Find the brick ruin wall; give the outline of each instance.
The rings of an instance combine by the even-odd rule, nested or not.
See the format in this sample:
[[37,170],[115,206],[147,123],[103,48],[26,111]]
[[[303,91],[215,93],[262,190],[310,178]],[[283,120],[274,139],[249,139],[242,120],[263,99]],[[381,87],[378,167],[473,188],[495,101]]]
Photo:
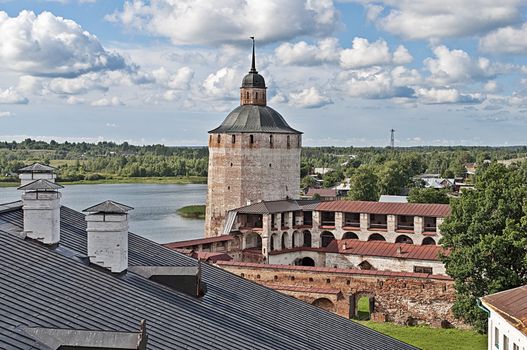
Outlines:
[[[301,135],[273,134],[273,143],[271,148],[270,141],[270,133],[209,134],[209,154],[208,187],[205,232],[206,237],[221,235],[226,211],[246,205],[249,200],[253,203],[263,200],[282,200],[288,197],[295,199],[299,198],[300,180],[300,165]],[[253,138],[253,143],[249,142],[251,134]],[[289,146],[286,144],[289,135]]]
[[395,276],[352,273],[334,269],[341,272],[316,271],[309,269],[280,267],[254,266],[250,264],[221,263],[219,267],[245,278],[268,286],[307,302],[312,303],[323,296],[334,304],[332,311],[346,318],[354,318],[356,311],[356,304],[361,296],[369,296],[374,304],[371,320],[382,322],[393,322],[406,325],[425,324],[435,327],[447,327],[452,326],[466,329],[466,325],[454,317],[451,309],[455,299],[454,282],[448,278],[440,276],[436,278],[418,277],[407,274]]

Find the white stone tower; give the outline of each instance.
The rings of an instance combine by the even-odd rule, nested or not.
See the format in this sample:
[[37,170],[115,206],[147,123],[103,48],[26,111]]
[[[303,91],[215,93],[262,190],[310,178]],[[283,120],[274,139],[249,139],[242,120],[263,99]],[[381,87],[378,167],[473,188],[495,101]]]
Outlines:
[[300,170],[301,132],[291,128],[278,112],[266,105],[266,87],[264,78],[256,71],[255,64],[254,39],[253,40],[252,65],[248,74],[243,78],[240,90],[240,105],[229,114],[220,126],[209,132],[209,143],[208,192],[207,201],[205,235],[210,237],[222,234],[226,213],[230,210],[263,200],[298,199],[300,189]]

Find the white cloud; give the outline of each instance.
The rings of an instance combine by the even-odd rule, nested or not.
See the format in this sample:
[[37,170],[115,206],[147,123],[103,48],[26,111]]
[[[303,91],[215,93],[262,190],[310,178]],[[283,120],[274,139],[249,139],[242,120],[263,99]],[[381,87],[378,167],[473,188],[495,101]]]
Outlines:
[[218,97],[226,97],[236,98],[239,93],[238,89],[240,84],[242,74],[233,69],[224,67],[214,73],[209,75],[204,81],[202,85],[205,91],[209,96]]
[[500,27],[515,23],[520,17],[521,13],[520,9],[524,2],[520,0],[466,0],[462,1],[456,0],[381,0],[376,2],[384,5],[389,8],[385,16],[381,16],[377,8],[369,17],[382,29],[394,34],[410,39],[428,39],[448,37],[459,37],[482,34]]
[[338,62],[341,49],[336,38],[327,38],[320,41],[315,45],[310,45],[304,41],[301,41],[295,44],[285,43],[275,49],[275,54],[279,61],[284,64],[293,65],[309,66],[322,64],[325,63],[334,63]]
[[8,111],[0,111],[0,118],[13,116],[14,114],[12,112]]
[[339,85],[343,86],[344,90],[349,96],[366,98],[371,99],[383,99],[399,97],[404,97],[411,98],[414,94],[414,90],[404,84],[406,82],[401,77],[408,75],[413,76],[418,72],[412,71],[403,71],[399,70],[392,74],[389,70],[374,67],[366,69],[345,72],[341,72],[337,78]]
[[49,81],[48,85],[48,89],[54,93],[59,94],[72,94],[70,95],[84,94],[88,92],[97,90],[106,92],[108,88],[101,80],[99,74],[95,73],[89,73],[78,77],[69,79],[65,78],[56,78]]
[[86,99],[75,96],[68,96],[66,100],[66,103],[70,105],[74,105],[81,104],[85,103],[85,100]]
[[329,34],[339,26],[338,14],[331,0],[291,0],[287,1],[275,0],[160,0],[152,1],[147,3],[140,0],[125,1],[122,11],[106,16],[107,20],[119,22],[130,28],[142,30],[155,35],[170,38],[174,44],[218,44],[247,42],[250,35],[256,35],[258,41],[271,42],[291,39],[298,36],[307,35],[319,36]]
[[493,77],[496,73],[494,68],[491,64],[489,60],[485,58],[473,59],[464,50],[450,50],[445,46],[441,45],[433,49],[436,58],[429,58],[425,59],[424,64],[431,74],[430,79],[431,82],[442,85],[456,83],[466,83],[471,81],[485,79]]
[[420,101],[426,104],[437,104],[460,103],[480,103],[485,100],[485,96],[481,94],[461,94],[457,89],[451,88],[439,89],[433,88],[429,89],[425,88],[418,88],[415,92]]
[[486,82],[483,88],[484,88],[484,91],[492,93],[493,92],[501,91],[499,86],[495,80],[491,80],[491,81]]
[[400,45],[393,54],[390,51],[387,43],[385,40],[381,39],[371,43],[366,38],[355,37],[352,42],[352,48],[348,49],[343,49],[340,53],[340,64],[343,69],[357,69],[376,65],[401,64],[411,63],[412,57],[404,46]]
[[406,48],[402,45],[399,45],[393,54],[393,63],[398,65],[402,65],[407,64],[412,62],[413,58]]
[[161,67],[151,72],[156,82],[172,90],[182,90],[190,88],[190,84],[194,76],[194,71],[188,67],[184,67],[180,68],[173,74],[167,71],[166,67]]
[[321,94],[315,87],[310,87],[312,88],[307,88],[301,91],[296,93],[292,92],[289,95],[289,104],[296,107],[307,108],[316,108],[324,106],[333,103],[331,99]]
[[498,29],[481,38],[479,44],[482,51],[490,52],[494,53],[494,52],[518,54],[527,53],[527,23],[524,23],[521,27],[517,28],[509,26]]
[[38,15],[30,11],[23,11],[16,17],[9,17],[7,13],[0,11],[0,62],[7,68],[27,74],[39,76],[72,77],[88,72],[129,68],[122,57],[118,54],[106,51],[95,36],[82,29],[76,22],[56,16],[49,12],[43,12]]
[[124,104],[119,98],[114,96],[115,97],[108,98],[106,97],[96,100],[91,103],[92,106],[100,107],[115,106],[123,105]]
[[27,104],[29,101],[26,97],[22,96],[17,90],[11,87],[10,88],[3,90],[0,89],[0,104]]

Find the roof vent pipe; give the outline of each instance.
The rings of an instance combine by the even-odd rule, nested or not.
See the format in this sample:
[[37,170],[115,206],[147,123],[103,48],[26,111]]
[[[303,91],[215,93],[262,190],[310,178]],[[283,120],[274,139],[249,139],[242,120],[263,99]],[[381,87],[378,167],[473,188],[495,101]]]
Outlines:
[[114,273],[119,273],[128,269],[128,212],[134,208],[108,200],[83,210],[83,212],[89,213],[85,217],[87,224],[87,252],[91,263],[107,269]]
[[19,187],[18,190],[25,191],[22,195],[24,222],[24,232],[27,237],[41,242],[48,245],[57,244],[60,240],[60,202],[61,194],[58,190],[64,187],[44,179],[39,179]]

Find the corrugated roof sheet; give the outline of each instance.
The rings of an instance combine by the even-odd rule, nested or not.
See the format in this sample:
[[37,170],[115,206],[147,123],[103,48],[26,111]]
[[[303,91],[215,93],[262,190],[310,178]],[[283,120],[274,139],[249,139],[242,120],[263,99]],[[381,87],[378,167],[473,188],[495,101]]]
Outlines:
[[[196,299],[147,279],[133,272],[115,275],[86,264],[85,259],[77,257],[86,254],[86,223],[83,214],[65,207],[61,207],[61,241],[59,249],[52,249],[17,237],[15,232],[23,227],[23,211],[20,207],[0,213],[0,244],[2,251],[0,262],[0,288],[2,295],[0,299],[0,344],[9,349],[47,349],[19,329],[23,326],[87,330],[94,329],[131,332],[137,329],[137,324],[143,319],[147,319],[148,349],[244,349],[303,349],[307,350],[330,349],[415,349],[408,345],[336,315],[241,278],[208,264],[203,264],[202,279],[207,285],[207,293],[202,299]],[[129,233],[129,266],[195,266],[195,260],[134,234]],[[75,255],[60,253],[69,250]]]
[[34,163],[34,164],[24,167],[18,170],[19,173],[46,173],[53,172],[56,168],[38,163]]
[[345,239],[343,240],[334,240],[327,246],[326,251],[331,253],[352,254],[350,255],[373,256],[406,259],[440,261],[439,253],[448,254],[449,252],[440,246],[434,245],[417,245],[411,244],[393,243],[381,241],[361,241],[354,239]]
[[313,210],[320,201],[316,200],[279,200],[275,201],[263,201],[239,208],[235,209],[238,213],[247,214],[259,214],[280,213],[280,212],[308,210],[309,211]]
[[319,211],[327,211],[376,214],[383,214],[416,216],[439,217],[446,217],[450,215],[451,210],[449,204],[434,204],[412,203],[389,203],[385,202],[353,201],[337,200],[339,201],[333,201],[321,202],[315,209]]
[[106,201],[90,207],[83,210],[83,212],[94,213],[107,213],[124,214],[131,210],[135,208],[110,200],[106,200]]
[[40,179],[26,184],[22,186],[18,187],[18,190],[31,191],[56,191],[56,190],[64,188],[63,186],[49,181],[45,179]]
[[491,309],[497,312],[516,328],[526,335],[527,335],[527,285],[515,288],[489,295],[482,298],[482,301]]

